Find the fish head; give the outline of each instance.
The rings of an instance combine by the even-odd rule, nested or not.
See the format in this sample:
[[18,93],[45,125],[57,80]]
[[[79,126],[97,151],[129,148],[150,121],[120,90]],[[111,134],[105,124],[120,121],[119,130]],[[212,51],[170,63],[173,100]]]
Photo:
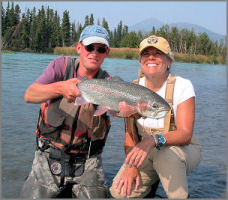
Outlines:
[[142,116],[154,119],[157,119],[164,118],[168,112],[169,112],[171,108],[169,104],[163,99],[162,99],[158,101],[142,100],[142,99],[138,101],[137,105],[137,109],[138,111]]

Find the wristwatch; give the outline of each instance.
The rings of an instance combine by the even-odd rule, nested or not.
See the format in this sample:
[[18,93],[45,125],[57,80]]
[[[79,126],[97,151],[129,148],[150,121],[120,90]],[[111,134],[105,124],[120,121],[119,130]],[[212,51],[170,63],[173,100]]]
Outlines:
[[157,134],[158,138],[158,145],[156,145],[156,147],[159,151],[161,146],[162,147],[166,142],[166,141],[165,137],[161,134]]

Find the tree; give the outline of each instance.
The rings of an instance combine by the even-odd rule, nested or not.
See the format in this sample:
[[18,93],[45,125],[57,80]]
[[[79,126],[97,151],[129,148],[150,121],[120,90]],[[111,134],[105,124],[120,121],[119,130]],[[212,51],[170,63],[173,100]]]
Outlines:
[[3,6],[2,6],[1,10],[2,8],[2,14],[1,18],[2,22],[1,20],[2,24],[1,31],[2,31],[2,35],[1,36],[3,37],[6,29],[5,16],[5,10]]
[[69,16],[69,11],[67,11],[65,10],[63,14],[62,25],[62,34],[63,42],[63,46],[69,46],[70,44],[70,28],[71,30]]
[[85,17],[85,22],[83,28],[84,28],[89,25],[90,25],[89,16],[87,14]]
[[53,22],[53,31],[51,35],[51,47],[53,48],[57,46],[62,46],[62,40],[61,31],[60,18],[56,10],[55,12]]
[[14,18],[15,21],[14,22],[16,26],[20,21],[20,17],[21,11],[19,6],[18,3],[15,7],[15,11]]
[[83,27],[81,23],[79,23],[77,30],[76,34],[77,32],[77,36],[76,41],[79,41],[80,35],[83,29]]
[[110,31],[108,23],[105,19],[106,18],[103,18],[102,23],[102,27],[104,27],[107,31],[110,35]]
[[22,25],[21,38],[20,36],[21,40],[21,48],[24,49],[29,47],[29,28],[28,19],[24,16],[22,20]]
[[46,16],[47,32],[47,44],[48,46],[46,47],[51,48],[53,46],[52,44],[51,37],[51,36],[53,32],[54,17],[54,13],[53,9],[50,9],[48,5],[47,11],[46,14],[47,12]]
[[199,36],[199,43],[198,50],[198,54],[207,55],[208,52],[209,42],[210,41],[208,36],[207,33],[203,32],[205,33],[201,33]]
[[120,46],[123,47],[137,48],[139,44],[140,40],[138,36],[135,32],[131,32],[127,34],[126,34],[121,41]]
[[94,24],[94,19],[93,14],[91,14],[89,20],[89,24],[92,25]]
[[30,21],[30,48],[33,50],[35,50],[35,39],[37,27],[37,21],[36,12],[36,8],[34,7],[32,11],[30,16],[31,20]]
[[35,38],[35,45],[34,45],[37,52],[42,52],[46,50],[44,49],[48,47],[46,31],[47,31],[46,24],[46,20],[44,6],[42,6],[41,10],[38,11],[37,22],[37,26]]
[[[123,27],[122,20],[121,20],[118,25],[117,27],[115,43],[116,47],[119,47],[120,46],[121,38],[122,40]],[[115,33],[114,36],[115,38]]]
[[172,26],[170,35],[170,39],[169,43],[170,41],[170,45],[171,49],[175,52],[178,52],[179,40],[178,41],[179,36],[179,32],[177,28],[178,27],[173,27]]
[[156,35],[156,31],[154,25],[150,34],[151,35]]
[[74,21],[71,26],[71,43],[70,41],[71,45],[76,42],[77,37],[75,23]]
[[4,21],[6,29],[7,30],[10,26],[11,28],[10,19],[10,6],[9,2],[8,2],[5,14],[5,23]]

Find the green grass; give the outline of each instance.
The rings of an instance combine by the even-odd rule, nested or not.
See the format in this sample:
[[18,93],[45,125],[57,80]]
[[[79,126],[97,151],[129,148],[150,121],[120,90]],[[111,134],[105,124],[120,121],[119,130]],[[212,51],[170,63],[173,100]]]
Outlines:
[[[176,62],[196,63],[205,64],[226,64],[226,60],[221,57],[210,56],[198,55],[194,55],[184,54],[174,53],[174,58]],[[137,60],[139,59],[138,50],[137,48],[110,48],[109,58],[131,59],[135,59]],[[54,48],[54,54],[59,55],[78,55],[75,47],[58,47]]]
[[3,50],[0,52],[5,53],[14,53],[14,51],[10,50]]

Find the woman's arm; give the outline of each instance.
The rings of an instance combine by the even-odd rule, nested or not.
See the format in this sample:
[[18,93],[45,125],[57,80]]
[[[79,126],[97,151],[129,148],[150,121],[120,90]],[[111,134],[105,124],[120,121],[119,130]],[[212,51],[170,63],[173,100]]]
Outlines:
[[[195,97],[192,97],[177,106],[176,123],[176,125],[177,129],[173,131],[169,131],[169,132],[163,135],[165,137],[166,141],[165,145],[187,145],[190,143],[193,132],[194,119],[195,111]],[[146,137],[144,137],[142,141],[137,144],[128,154],[125,159],[125,163],[131,165],[129,166],[133,166],[140,167],[146,157],[151,150],[155,147],[155,143],[154,139],[150,136]]]

